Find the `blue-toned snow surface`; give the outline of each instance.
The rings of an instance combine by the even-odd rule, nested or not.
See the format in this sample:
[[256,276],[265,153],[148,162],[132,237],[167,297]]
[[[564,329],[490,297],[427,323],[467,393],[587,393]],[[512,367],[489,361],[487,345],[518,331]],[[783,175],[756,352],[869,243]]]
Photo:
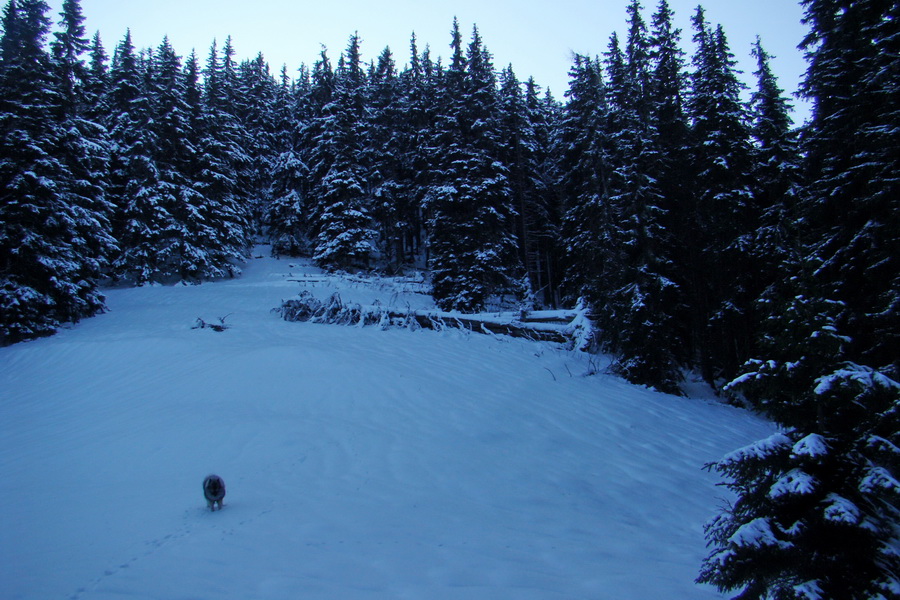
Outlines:
[[[326,298],[337,291],[344,302],[380,302],[420,311],[434,307],[420,286],[389,280],[328,276],[299,261],[270,259],[262,246],[239,278],[214,283],[107,290],[109,311],[47,338],[0,349],[0,599],[275,599],[694,600],[723,596],[693,582],[706,551],[702,525],[723,506],[725,491],[702,465],[776,431],[771,424],[708,397],[679,399],[636,386],[604,373],[605,360],[551,344],[451,330],[388,329],[286,322],[271,310],[304,289]],[[223,477],[228,491],[222,512],[207,511],[200,483],[212,471]],[[224,317],[228,330],[194,329],[198,317],[211,324]]]

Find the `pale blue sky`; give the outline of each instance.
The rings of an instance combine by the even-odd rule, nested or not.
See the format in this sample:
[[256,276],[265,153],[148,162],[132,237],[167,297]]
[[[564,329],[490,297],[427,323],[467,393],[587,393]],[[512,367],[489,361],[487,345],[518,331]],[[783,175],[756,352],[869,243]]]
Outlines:
[[[301,63],[313,63],[323,43],[335,61],[354,31],[358,31],[363,41],[364,60],[374,59],[386,45],[391,47],[400,68],[408,61],[410,33],[415,30],[421,50],[429,43],[433,54],[448,57],[449,32],[454,15],[458,17],[466,39],[476,23],[499,69],[511,62],[520,80],[532,76],[560,100],[569,83],[567,75],[573,52],[594,55],[603,53],[614,29],[623,39],[626,32],[625,0],[560,0],[536,2],[508,0],[457,0],[453,2],[433,2],[426,0],[339,0],[335,1],[267,0],[153,0],[145,3],[131,0],[81,0],[89,35],[98,30],[110,54],[130,26],[135,44],[140,47],[157,46],[166,34],[179,54],[186,55],[194,48],[203,60],[214,37],[221,43],[230,33],[239,58],[249,58],[262,51],[275,73],[286,63],[292,75]],[[807,66],[797,46],[805,33],[800,4],[793,0],[701,0],[710,23],[722,23],[746,81],[752,85],[755,65],[748,52],[758,33],[767,51],[776,56],[773,67],[784,90],[795,92]],[[699,0],[669,0],[690,53],[690,18]],[[55,22],[63,0],[48,0]],[[648,22],[658,0],[643,0]],[[796,101],[800,121],[807,116],[807,108]]]

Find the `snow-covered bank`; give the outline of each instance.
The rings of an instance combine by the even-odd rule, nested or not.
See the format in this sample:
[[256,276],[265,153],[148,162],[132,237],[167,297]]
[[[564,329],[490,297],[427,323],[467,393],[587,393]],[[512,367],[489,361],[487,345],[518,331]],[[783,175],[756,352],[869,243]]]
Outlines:
[[[296,262],[254,259],[240,279],[205,285],[109,290],[109,312],[50,338],[0,350],[0,598],[287,598],[681,599],[720,598],[714,590],[692,584],[705,549],[701,525],[716,512],[722,492],[701,465],[773,431],[772,426],[738,410],[709,401],[660,395],[605,375],[586,376],[588,356],[552,345],[455,331],[378,330],[285,322],[270,311],[302,288],[294,279],[314,270]],[[369,286],[324,278],[315,292],[369,304],[385,292]],[[207,513],[200,486],[210,471],[222,475],[229,487],[223,512]],[[191,329],[198,317],[210,322],[228,314],[229,330]],[[414,310],[433,308],[427,296],[410,291],[402,300]]]

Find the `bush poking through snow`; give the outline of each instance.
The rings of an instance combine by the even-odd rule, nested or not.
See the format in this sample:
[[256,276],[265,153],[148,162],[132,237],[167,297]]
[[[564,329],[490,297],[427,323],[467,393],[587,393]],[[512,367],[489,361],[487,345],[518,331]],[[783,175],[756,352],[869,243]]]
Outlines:
[[216,332],[221,332],[230,328],[230,325],[226,324],[225,321],[230,314],[218,318],[219,323],[209,323],[200,317],[198,317],[195,326],[191,329],[204,329],[206,328],[211,329]]

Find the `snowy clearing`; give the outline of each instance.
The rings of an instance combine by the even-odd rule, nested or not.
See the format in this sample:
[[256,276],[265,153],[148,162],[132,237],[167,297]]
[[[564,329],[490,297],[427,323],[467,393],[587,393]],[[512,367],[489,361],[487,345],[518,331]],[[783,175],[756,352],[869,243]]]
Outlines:
[[[239,279],[201,285],[108,290],[109,312],[46,339],[0,349],[0,595],[5,599],[219,598],[248,599],[609,599],[622,600],[722,598],[714,589],[692,583],[705,553],[702,525],[717,512],[725,492],[701,466],[774,431],[772,424],[709,399],[686,399],[659,394],[602,374],[587,377],[589,356],[550,344],[460,331],[394,330],[286,322],[270,310],[304,289],[369,305],[377,300],[420,310],[434,309],[430,298],[417,289],[381,288],[363,280],[330,278],[297,261],[256,258]],[[200,483],[214,471],[228,484],[224,511],[207,512]],[[225,316],[228,330],[194,329],[198,318],[216,324]]]

